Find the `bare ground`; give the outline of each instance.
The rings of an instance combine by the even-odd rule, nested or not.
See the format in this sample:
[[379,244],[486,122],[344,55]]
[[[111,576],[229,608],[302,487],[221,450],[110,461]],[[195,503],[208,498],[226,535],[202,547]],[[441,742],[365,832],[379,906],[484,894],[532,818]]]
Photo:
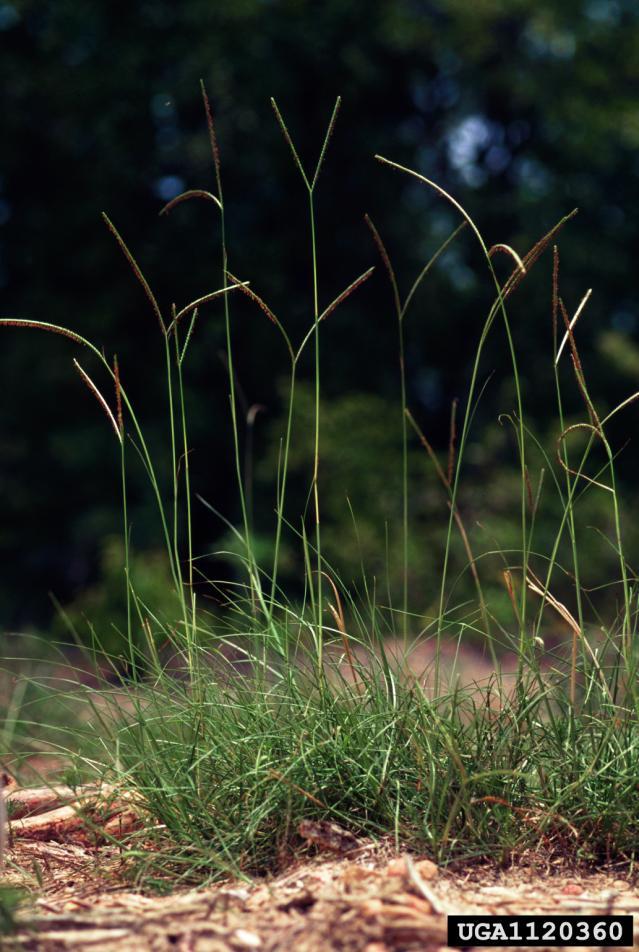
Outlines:
[[[4,881],[28,887],[32,901],[20,912],[18,934],[4,942],[3,949],[42,952],[69,950],[140,952],[238,952],[244,950],[315,952],[392,952],[445,949],[447,940],[446,914],[465,912],[492,914],[639,914],[639,891],[627,872],[611,869],[601,873],[571,870],[558,860],[545,862],[533,856],[523,857],[519,865],[503,871],[488,865],[475,865],[465,870],[438,870],[432,863],[414,856],[408,863],[387,844],[366,843],[344,855],[321,852],[302,855],[276,878],[247,882],[238,880],[199,890],[179,890],[168,896],[151,895],[141,887],[133,888],[120,852],[112,846],[93,847],[53,841],[15,841],[7,858]],[[639,948],[639,919],[635,933],[635,947]]]

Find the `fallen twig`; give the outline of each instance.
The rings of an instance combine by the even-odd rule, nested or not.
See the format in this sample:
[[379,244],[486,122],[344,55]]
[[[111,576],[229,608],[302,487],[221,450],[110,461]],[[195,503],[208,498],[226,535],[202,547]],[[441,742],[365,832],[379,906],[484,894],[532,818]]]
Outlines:
[[88,798],[103,797],[110,797],[115,789],[109,785],[87,785],[75,788],[67,786],[55,786],[35,788],[10,788],[5,796],[7,811],[11,820],[15,820],[43,813],[49,810]]
[[8,818],[2,828],[9,836],[32,840],[102,840],[130,832],[141,822],[134,806],[132,796],[118,792],[111,784],[81,786],[74,789],[67,786],[55,786],[39,788],[9,788],[2,798],[1,806]]

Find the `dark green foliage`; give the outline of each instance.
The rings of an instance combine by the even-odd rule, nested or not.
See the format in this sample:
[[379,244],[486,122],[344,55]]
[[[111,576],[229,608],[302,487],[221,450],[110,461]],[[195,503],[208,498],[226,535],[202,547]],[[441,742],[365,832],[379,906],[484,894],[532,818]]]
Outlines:
[[[125,587],[123,583],[124,550],[121,538],[111,537],[103,541],[97,582],[85,589],[69,604],[65,606],[63,614],[56,617],[52,626],[53,633],[62,641],[68,641],[72,634],[82,643],[93,644],[110,657],[115,664],[127,654],[127,623]],[[131,563],[131,574],[138,596],[142,603],[167,620],[179,614],[178,602],[173,591],[170,573],[165,553],[160,550],[136,553]],[[136,619],[135,643],[139,644],[142,639],[139,620]]]
[[[249,278],[293,330],[307,325],[309,280],[302,185],[274,121],[269,122],[269,95],[276,95],[308,167],[317,160],[318,137],[338,92],[343,98],[340,125],[321,179],[326,198],[318,209],[322,292],[327,302],[377,255],[361,216],[370,211],[393,256],[404,288],[454,223],[449,209],[407,179],[385,175],[370,158],[377,150],[426,173],[463,199],[488,237],[524,250],[573,206],[580,206],[580,221],[562,236],[565,300],[570,311],[587,285],[596,289],[579,334],[593,389],[613,405],[626,393],[630,364],[624,345],[638,330],[632,283],[637,232],[636,117],[639,16],[633,0],[500,3],[458,0],[339,0],[318,4],[287,0],[151,1],[121,9],[118,4],[15,0],[0,7],[0,312],[69,324],[121,356],[122,372],[155,444],[163,438],[166,405],[152,318],[99,218],[105,209],[133,247],[164,309],[219,286],[219,264],[211,259],[209,237],[218,227],[204,203],[189,203],[157,222],[157,212],[180,178],[186,187],[211,188],[213,179],[198,87],[205,78],[218,122],[229,214],[231,267]],[[0,608],[4,622],[17,626],[47,619],[49,589],[66,602],[97,577],[100,539],[119,530],[117,475],[108,429],[94,426],[94,408],[68,370],[68,342],[6,332],[0,346],[1,561]],[[480,326],[475,248],[466,234],[422,289],[407,320],[408,402],[435,446],[445,451],[450,401],[463,393]],[[391,297],[382,268],[327,326],[323,379],[328,397],[344,390],[397,404],[398,376],[388,354],[397,347]],[[194,487],[233,520],[237,517],[224,369],[217,356],[224,343],[221,310],[212,305],[196,329],[189,382]],[[537,382],[550,334],[547,258],[512,305],[516,340],[526,354],[522,382],[531,412],[543,430],[552,394]],[[233,311],[238,377],[250,404],[264,404],[271,419],[279,414],[280,343],[243,301]],[[142,475],[132,472],[131,500],[135,542],[153,550],[160,540]],[[482,373],[496,372],[479,410],[486,422],[513,405],[503,394],[504,351],[491,343]],[[194,525],[199,548],[211,546],[223,529],[203,512]],[[500,456],[490,461],[492,485],[507,495],[509,478]],[[620,474],[633,492],[637,460],[632,444],[625,453]],[[256,495],[257,517],[269,519],[273,497]],[[256,453],[263,448],[264,415],[256,423]],[[362,535],[378,532],[362,515]]]

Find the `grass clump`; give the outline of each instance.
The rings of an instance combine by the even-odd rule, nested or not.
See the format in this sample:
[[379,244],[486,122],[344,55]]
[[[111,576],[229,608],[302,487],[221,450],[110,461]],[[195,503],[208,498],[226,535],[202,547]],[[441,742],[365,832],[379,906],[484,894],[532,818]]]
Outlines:
[[[309,326],[299,342],[250,282],[230,271],[220,157],[209,100],[204,93],[217,193],[191,188],[162,209],[167,214],[186,200],[205,200],[220,219],[220,286],[167,316],[114,223],[105,221],[149,303],[164,344],[171,474],[165,487],[117,365],[78,332],[27,319],[4,319],[0,324],[62,333],[92,357],[108,388],[76,361],[76,368],[112,427],[121,459],[126,615],[122,622],[123,652],[110,662],[119,690],[91,706],[88,723],[103,745],[89,763],[143,795],[150,824],[143,837],[129,842],[130,854],[150,869],[189,879],[271,870],[299,845],[298,824],[305,818],[330,819],[352,830],[426,851],[440,862],[489,856],[505,859],[540,849],[590,861],[635,859],[639,848],[636,662],[637,587],[624,550],[621,507],[608,425],[638,394],[604,414],[594,406],[577,346],[575,327],[588,296],[570,318],[560,294],[557,237],[570,213],[523,255],[501,242],[490,246],[460,204],[434,183],[383,158],[383,164],[419,180],[454,208],[461,220],[402,299],[389,253],[374,223],[367,221],[390,284],[399,333],[401,582],[380,586],[363,565],[359,582],[347,586],[323,549],[321,457],[321,326],[372,274],[365,270],[325,307],[321,307],[315,217],[318,182],[338,113],[333,111],[313,175],[304,168],[279,107],[272,105],[306,192],[312,284]],[[410,409],[404,357],[405,316],[421,282],[461,228],[481,247],[491,284],[492,302],[482,324],[465,404],[452,410],[448,458],[441,461]],[[236,582],[209,580],[193,549],[194,508],[184,375],[201,308],[218,299],[223,304],[234,454],[241,513],[240,526],[228,525]],[[242,447],[241,418],[235,379],[231,302],[239,293],[259,308],[281,338],[286,368],[284,421],[277,454],[273,543],[265,554],[256,541]],[[483,390],[481,369],[487,338],[501,327],[505,334],[515,408],[506,417],[515,440],[518,512],[509,516],[513,544],[480,548],[466,518],[462,485],[472,425]],[[553,247],[551,384],[557,392],[557,434],[552,445],[535,433],[525,414],[525,387],[506,305],[544,252]],[[445,495],[436,608],[409,604],[410,498],[409,436],[414,429]],[[170,594],[159,606],[136,585],[127,500],[127,477],[131,448],[147,472],[166,549]],[[598,493],[608,508],[602,535],[613,552],[617,575],[600,584],[601,602],[581,582],[582,499]],[[300,464],[294,448],[296,396],[312,406],[308,478],[302,512],[290,512],[289,471]],[[491,663],[480,684],[458,664],[467,642],[481,646]],[[296,592],[284,592],[280,572],[285,543],[302,565]],[[581,417],[568,417],[564,408],[568,386],[579,395]],[[313,347],[312,380],[300,382],[302,358]],[[552,591],[572,585],[574,614]],[[492,261],[497,253],[509,262],[510,272],[502,282]],[[98,632],[93,645],[95,660],[108,663]],[[540,523],[544,505],[557,515],[556,524]],[[217,609],[203,610],[203,593],[216,595]]]
[[119,751],[130,782],[146,796],[150,814],[163,823],[146,865],[189,878],[240,870],[250,874],[280,867],[302,842],[296,833],[301,819],[327,818],[358,834],[384,838],[428,854],[441,862],[492,856],[507,862],[527,853],[560,854],[592,862],[634,857],[639,845],[635,819],[639,798],[633,779],[639,766],[638,728],[632,716],[622,722],[602,718],[599,706],[576,717],[564,695],[520,681],[519,694],[493,707],[501,694],[495,681],[481,693],[452,689],[431,700],[419,685],[402,684],[374,663],[353,683],[334,670],[332,682],[318,683],[313,675],[285,673],[268,683],[252,676],[197,685],[200,719],[195,719],[192,689],[149,693],[139,719],[118,734]]
[[16,927],[16,923],[15,916],[20,906],[24,900],[24,893],[16,888],[0,885],[0,936],[9,934],[15,931]]

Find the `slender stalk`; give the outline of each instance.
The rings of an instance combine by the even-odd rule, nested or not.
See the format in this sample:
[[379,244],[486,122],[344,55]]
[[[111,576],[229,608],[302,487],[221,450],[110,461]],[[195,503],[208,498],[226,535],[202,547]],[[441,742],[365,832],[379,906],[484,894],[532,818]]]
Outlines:
[[[229,303],[225,294],[224,307],[225,331],[225,338],[229,384],[229,397],[231,412],[234,456],[234,460],[239,496],[246,551],[249,564],[254,567],[255,563],[244,486],[241,459],[235,378],[234,362]],[[221,256],[223,274],[225,278],[228,268],[228,260],[225,215],[224,208],[221,210]],[[257,578],[257,573],[253,569],[249,573],[251,587]]]
[[[527,507],[525,436],[521,382],[515,348],[504,300],[515,285],[514,280],[521,280],[522,270],[517,266],[517,279],[511,276],[502,288],[498,279],[492,261],[490,252],[477,226],[471,217],[455,198],[434,182],[421,174],[376,154],[376,159],[385,165],[414,177],[428,186],[452,205],[469,225],[481,248],[496,291],[496,299],[483,326],[473,366],[455,471],[440,590],[436,653],[435,658],[435,692],[439,691],[440,675],[440,651],[450,550],[455,510],[459,488],[461,469],[473,411],[474,396],[477,384],[479,367],[485,341],[496,314],[501,314],[506,335],[513,372],[516,398],[521,482],[520,493],[520,512],[522,540],[522,568],[524,580],[521,594],[519,644],[519,664],[517,682],[521,683],[523,672],[523,659],[526,647],[526,583],[529,546],[527,523]],[[536,245],[529,255],[533,260],[537,249]],[[544,246],[543,240],[538,245],[542,251]],[[563,218],[561,224],[573,215]]]
[[287,482],[288,466],[292,429],[296,375],[296,361],[292,360],[291,366],[287,418],[282,463],[281,476],[278,480],[277,497],[276,531],[274,548],[273,567],[271,578],[270,610],[272,615],[274,609],[276,594],[282,531],[283,527]]
[[317,248],[316,243],[314,202],[313,187],[309,191],[309,205],[313,286],[313,297],[315,357],[315,409],[314,434],[313,491],[315,522],[316,565],[317,577],[316,581],[318,614],[317,620],[319,649],[318,666],[322,671],[323,619],[322,587],[321,532],[319,500],[319,460],[320,438],[320,346],[319,323]]
[[326,132],[312,179],[307,175],[284,119],[275,100],[271,99],[276,118],[291,152],[308,194],[313,294],[313,322],[315,349],[315,377],[314,381],[315,401],[314,428],[314,450],[312,484],[315,525],[316,571],[317,642],[318,646],[317,657],[318,670],[323,678],[323,621],[321,531],[319,492],[320,418],[321,381],[320,374],[320,337],[319,330],[320,320],[318,286],[318,264],[315,213],[315,192],[317,183],[342,99],[338,96]]
[[127,635],[127,639],[131,668],[132,679],[137,680],[137,670],[136,649],[133,641],[132,618],[130,556],[130,547],[126,469],[125,441],[123,437],[120,444],[120,459],[121,481],[123,525],[124,555],[124,562],[126,590]]
[[[242,469],[238,420],[234,362],[229,301],[225,293],[224,301],[225,341],[229,383],[229,397],[231,413],[235,470],[239,495],[245,546],[249,568],[249,581],[253,592],[253,585],[259,585],[259,574],[257,570],[251,536]],[[227,232],[220,157],[211,107],[203,82],[200,84],[205,108],[215,174],[218,201],[220,213],[221,251],[221,263],[223,280],[226,284],[228,268]]]
[[165,354],[169,416],[169,428],[171,452],[171,474],[173,518],[172,527],[173,551],[176,564],[181,580],[181,574],[178,539],[179,524],[178,513],[178,476],[177,471],[178,465],[176,439],[176,434],[172,371],[172,363],[171,348],[169,338],[165,334]]
[[466,221],[462,222],[440,246],[419,273],[402,304],[396,274],[386,247],[376,227],[369,216],[365,214],[365,220],[371,232],[390,280],[398,329],[398,337],[400,380],[402,459],[402,531],[403,553],[403,596],[402,600],[403,618],[402,628],[405,650],[407,646],[408,632],[408,553],[409,549],[408,492],[408,441],[407,418],[408,411],[405,360],[405,348],[404,319],[411,303],[421,283],[440,256],[454,239],[466,226]]
[[402,601],[403,615],[402,627],[405,646],[407,646],[408,630],[408,553],[409,539],[408,516],[408,438],[406,412],[407,406],[404,333],[403,326],[403,314],[400,314],[398,322],[398,336],[400,375],[400,389],[402,413],[402,428],[401,432],[402,444],[402,522],[403,544],[403,597]]
[[184,478],[186,513],[187,550],[188,580],[189,599],[191,612],[191,639],[195,639],[197,627],[196,608],[196,600],[194,586],[193,557],[192,512],[192,501],[190,471],[190,452],[188,444],[187,423],[182,364],[182,355],[180,351],[178,326],[174,331],[175,353],[178,381],[178,390],[182,439],[182,456],[184,463]]
[[[177,438],[177,433],[173,376],[173,363],[169,333],[164,333],[165,349],[166,373],[169,410],[169,420],[171,451],[173,514],[172,541],[174,557],[175,572],[177,579],[177,590],[185,628],[185,635],[189,652],[189,669],[193,671],[192,664],[193,660],[191,647],[190,634],[191,629],[186,599],[180,554],[179,535],[180,529],[179,506],[179,496]],[[176,345],[176,362],[180,373],[179,358],[179,349]],[[177,326],[173,331],[177,335]]]
[[[577,542],[577,538],[571,475],[569,469],[568,449],[566,444],[563,440],[560,451],[564,460],[565,480],[567,495],[567,505],[569,533],[575,582],[575,594],[579,627],[584,633],[584,620],[580,576],[580,569]],[[559,270],[559,259],[557,246],[553,247],[553,276],[552,299],[553,334],[553,368],[560,427],[562,434],[566,428],[558,367],[558,309],[559,303],[558,292]],[[543,603],[540,612],[543,608]]]

